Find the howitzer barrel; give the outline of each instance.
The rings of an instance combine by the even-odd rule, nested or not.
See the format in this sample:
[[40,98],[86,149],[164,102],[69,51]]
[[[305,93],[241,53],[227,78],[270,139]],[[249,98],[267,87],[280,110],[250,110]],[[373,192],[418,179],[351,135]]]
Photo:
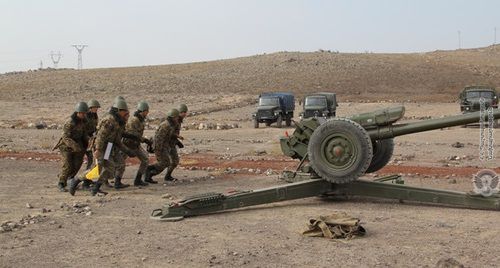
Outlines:
[[[480,112],[471,113],[462,115],[450,116],[442,118],[427,120],[411,123],[382,126],[372,129],[367,129],[368,134],[372,140],[377,140],[391,138],[398,136],[415,133],[439,129],[449,127],[478,123],[480,119]],[[500,109],[494,109],[493,114],[494,120],[500,119]],[[484,122],[488,122],[487,111],[484,114]]]

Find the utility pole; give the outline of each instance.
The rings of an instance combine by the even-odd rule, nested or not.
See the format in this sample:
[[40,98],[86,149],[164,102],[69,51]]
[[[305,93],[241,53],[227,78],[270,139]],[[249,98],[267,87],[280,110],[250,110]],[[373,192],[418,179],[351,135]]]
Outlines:
[[78,54],[78,64],[77,69],[80,70],[83,68],[82,56],[82,52],[85,47],[87,47],[87,45],[71,45],[77,50]]
[[43,62],[44,61],[40,60],[39,67],[40,70],[44,69],[43,68]]
[[458,49],[461,49],[461,32],[459,29],[458,34]]
[[50,51],[52,52],[49,54],[51,58],[53,63],[54,69],[57,69],[58,65],[59,62],[62,56],[61,52],[59,50],[56,54],[54,51]]

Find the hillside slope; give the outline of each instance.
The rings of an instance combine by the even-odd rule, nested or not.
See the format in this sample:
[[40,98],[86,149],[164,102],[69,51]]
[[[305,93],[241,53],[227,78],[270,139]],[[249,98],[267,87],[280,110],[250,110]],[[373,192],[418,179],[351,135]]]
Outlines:
[[73,99],[86,99],[93,97],[100,99],[122,95],[135,101],[142,98],[158,100],[163,98],[189,102],[194,93],[215,96],[230,94],[245,95],[255,95],[263,91],[291,91],[300,96],[312,91],[325,90],[337,92],[341,101],[375,101],[380,100],[403,101],[455,101],[460,90],[465,85],[478,83],[500,86],[500,46],[483,48],[451,51],[438,51],[426,53],[394,54],[379,54],[369,53],[357,54],[322,52],[301,53],[297,52],[283,52],[207,62],[141,67],[77,70],[48,70],[0,75],[0,92],[2,101],[15,102],[36,99],[41,102],[51,102],[55,100],[73,101]]

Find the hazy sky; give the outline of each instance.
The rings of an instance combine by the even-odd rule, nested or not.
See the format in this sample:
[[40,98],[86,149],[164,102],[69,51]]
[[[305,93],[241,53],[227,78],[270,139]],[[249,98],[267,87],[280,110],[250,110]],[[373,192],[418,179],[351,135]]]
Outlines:
[[345,52],[415,52],[458,48],[458,31],[461,31],[462,48],[488,46],[494,42],[494,30],[496,26],[500,43],[500,1],[496,0],[433,0],[353,0],[337,1],[305,0],[301,1],[289,0],[190,0],[164,1],[88,0],[83,1],[63,0],[0,0],[0,72],[38,68],[42,59],[44,67],[53,66],[49,56],[50,51],[60,51],[63,55],[58,67],[77,68],[77,53],[71,44],[88,44],[83,54],[83,68],[151,65],[210,60],[282,51],[314,51],[321,49]]

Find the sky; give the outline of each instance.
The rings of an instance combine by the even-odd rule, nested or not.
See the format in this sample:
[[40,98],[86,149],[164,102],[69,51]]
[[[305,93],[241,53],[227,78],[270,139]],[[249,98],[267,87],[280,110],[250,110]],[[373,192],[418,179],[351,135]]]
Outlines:
[[344,52],[404,53],[459,49],[459,34],[462,48],[484,47],[494,43],[495,27],[497,28],[497,43],[500,42],[500,0],[412,0],[176,0],[84,0],[0,0],[0,73],[39,68],[42,61],[44,67],[54,67],[49,55],[53,51],[62,53],[58,68],[77,68],[78,55],[72,44],[84,44],[89,45],[83,51],[83,68],[93,68],[152,65],[193,62],[232,58],[281,51],[316,51],[320,49]]

